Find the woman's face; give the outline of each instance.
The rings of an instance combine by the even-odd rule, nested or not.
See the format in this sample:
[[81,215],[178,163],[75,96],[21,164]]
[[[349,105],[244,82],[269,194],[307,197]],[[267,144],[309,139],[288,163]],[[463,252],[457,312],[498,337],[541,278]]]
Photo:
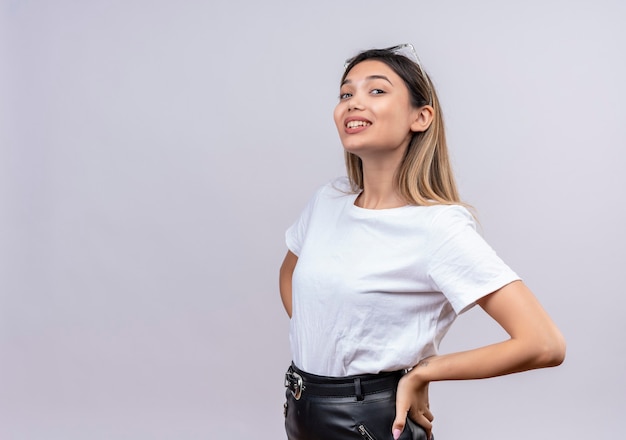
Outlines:
[[419,110],[412,107],[409,96],[409,92],[403,80],[385,63],[375,60],[366,60],[353,67],[348,74],[340,89],[340,98],[334,112],[334,118],[342,144],[346,150],[362,158],[367,155],[394,154],[403,154],[411,138],[413,127],[419,117]]

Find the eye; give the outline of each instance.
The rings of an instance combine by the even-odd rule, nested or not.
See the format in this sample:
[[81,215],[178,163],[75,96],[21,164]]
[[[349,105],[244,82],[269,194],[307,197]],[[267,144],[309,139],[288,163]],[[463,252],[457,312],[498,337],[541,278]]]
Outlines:
[[373,89],[370,93],[375,95],[387,93],[384,90],[380,89]]
[[349,98],[353,95],[352,94],[347,92],[345,93],[340,93],[339,98],[340,100],[344,100]]

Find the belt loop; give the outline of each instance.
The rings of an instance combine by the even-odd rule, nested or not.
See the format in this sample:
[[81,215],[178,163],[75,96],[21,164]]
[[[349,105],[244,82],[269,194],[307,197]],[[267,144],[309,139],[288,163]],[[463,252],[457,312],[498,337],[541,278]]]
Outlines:
[[362,395],[361,380],[360,378],[356,378],[354,379],[355,393],[357,401],[362,401],[364,398],[363,393]]

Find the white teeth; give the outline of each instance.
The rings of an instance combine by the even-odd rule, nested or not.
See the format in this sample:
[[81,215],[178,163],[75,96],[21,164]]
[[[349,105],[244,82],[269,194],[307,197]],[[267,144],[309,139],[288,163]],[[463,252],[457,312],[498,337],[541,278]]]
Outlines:
[[366,121],[356,120],[355,121],[351,121],[346,124],[346,127],[349,128],[355,128],[363,126],[367,126],[371,125],[371,123]]

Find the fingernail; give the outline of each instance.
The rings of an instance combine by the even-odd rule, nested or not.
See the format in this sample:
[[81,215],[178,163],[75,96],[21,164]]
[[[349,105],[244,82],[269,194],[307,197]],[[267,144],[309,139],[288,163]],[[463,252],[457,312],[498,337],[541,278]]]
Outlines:
[[392,432],[394,440],[397,440],[400,436],[402,432],[402,430],[396,428],[395,430],[394,428]]

